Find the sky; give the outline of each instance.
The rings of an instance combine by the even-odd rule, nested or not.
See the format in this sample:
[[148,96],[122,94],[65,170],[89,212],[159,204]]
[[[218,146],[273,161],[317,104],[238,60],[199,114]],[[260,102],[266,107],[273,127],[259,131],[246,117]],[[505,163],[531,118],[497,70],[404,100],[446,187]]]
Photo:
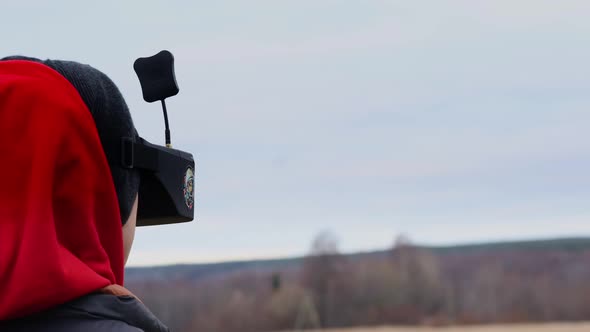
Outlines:
[[163,123],[160,105],[144,103],[132,65],[134,60],[168,48],[174,55],[179,94],[167,101],[174,147],[192,152],[196,160],[196,220],[192,223],[138,228],[129,266],[294,256],[306,254],[317,233],[328,230],[337,237],[343,253],[388,248],[401,233],[415,242],[434,245],[590,235],[590,111],[590,1],[353,1],[319,0],[211,1],[54,1],[48,2],[14,1],[4,4],[0,16],[0,56],[16,54],[89,63],[111,77],[125,96],[140,135],[154,143],[163,144]]

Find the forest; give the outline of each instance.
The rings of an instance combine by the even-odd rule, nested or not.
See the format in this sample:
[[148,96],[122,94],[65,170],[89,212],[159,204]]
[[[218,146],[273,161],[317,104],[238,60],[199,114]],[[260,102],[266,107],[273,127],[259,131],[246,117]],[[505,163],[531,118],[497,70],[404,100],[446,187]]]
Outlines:
[[179,331],[271,331],[320,328],[383,325],[417,325],[440,326],[469,324],[590,320],[590,239],[569,239],[445,247],[426,247],[415,244],[403,237],[398,238],[392,247],[382,251],[346,255],[339,252],[337,239],[330,233],[321,233],[314,239],[309,254],[305,257],[282,260],[128,269],[127,287],[137,294],[171,329]]

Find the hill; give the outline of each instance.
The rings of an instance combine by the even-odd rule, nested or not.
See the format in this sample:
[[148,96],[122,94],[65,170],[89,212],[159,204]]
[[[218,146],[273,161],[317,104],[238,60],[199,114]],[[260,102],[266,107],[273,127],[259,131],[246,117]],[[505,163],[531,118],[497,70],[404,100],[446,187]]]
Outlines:
[[448,246],[433,246],[399,245],[388,250],[345,254],[298,257],[281,259],[133,268],[127,269],[126,286],[136,294],[175,331],[197,330],[227,332],[290,330],[297,323],[328,327],[399,325],[433,325],[565,321],[590,321],[590,286],[587,281],[590,277],[590,238],[566,238],[529,241],[520,241]]
[[[130,282],[146,280],[193,280],[230,274],[256,271],[260,272],[278,270],[297,270],[303,262],[303,256],[280,259],[220,262],[221,263],[186,264],[146,267],[131,267],[126,269],[126,280]],[[452,256],[489,255],[531,252],[537,251],[550,252],[568,252],[586,250],[590,250],[590,238],[582,237],[574,238],[551,239],[470,244],[447,246],[419,246],[441,256],[452,255]],[[390,254],[390,249],[377,251],[343,254],[346,259],[354,261],[358,260],[382,258]]]

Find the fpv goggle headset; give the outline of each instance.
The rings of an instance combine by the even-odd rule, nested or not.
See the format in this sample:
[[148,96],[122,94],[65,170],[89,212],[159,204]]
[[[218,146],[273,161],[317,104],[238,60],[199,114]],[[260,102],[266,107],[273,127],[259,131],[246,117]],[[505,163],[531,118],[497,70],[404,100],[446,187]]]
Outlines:
[[192,153],[171,148],[170,134],[165,99],[175,95],[179,92],[174,73],[174,57],[169,51],[162,51],[154,56],[137,59],[134,64],[134,69],[140,81],[144,100],[148,102],[161,101],[164,114],[166,147],[152,144],[141,138],[123,137],[121,144],[121,167],[129,169],[136,169],[140,171],[140,181],[137,226],[144,226],[186,222],[194,220],[195,190],[194,183],[195,165]]

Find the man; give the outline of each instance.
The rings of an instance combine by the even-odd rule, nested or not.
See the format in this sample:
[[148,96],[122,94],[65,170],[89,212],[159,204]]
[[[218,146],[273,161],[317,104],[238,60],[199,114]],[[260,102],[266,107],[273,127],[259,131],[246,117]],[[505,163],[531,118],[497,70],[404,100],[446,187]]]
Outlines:
[[11,57],[0,60],[0,331],[169,331],[132,293],[123,287],[124,268],[133,240],[137,216],[140,173],[137,169],[120,167],[121,137],[138,137],[123,97],[113,82],[105,75],[92,67],[74,62],[45,60],[21,57]]

